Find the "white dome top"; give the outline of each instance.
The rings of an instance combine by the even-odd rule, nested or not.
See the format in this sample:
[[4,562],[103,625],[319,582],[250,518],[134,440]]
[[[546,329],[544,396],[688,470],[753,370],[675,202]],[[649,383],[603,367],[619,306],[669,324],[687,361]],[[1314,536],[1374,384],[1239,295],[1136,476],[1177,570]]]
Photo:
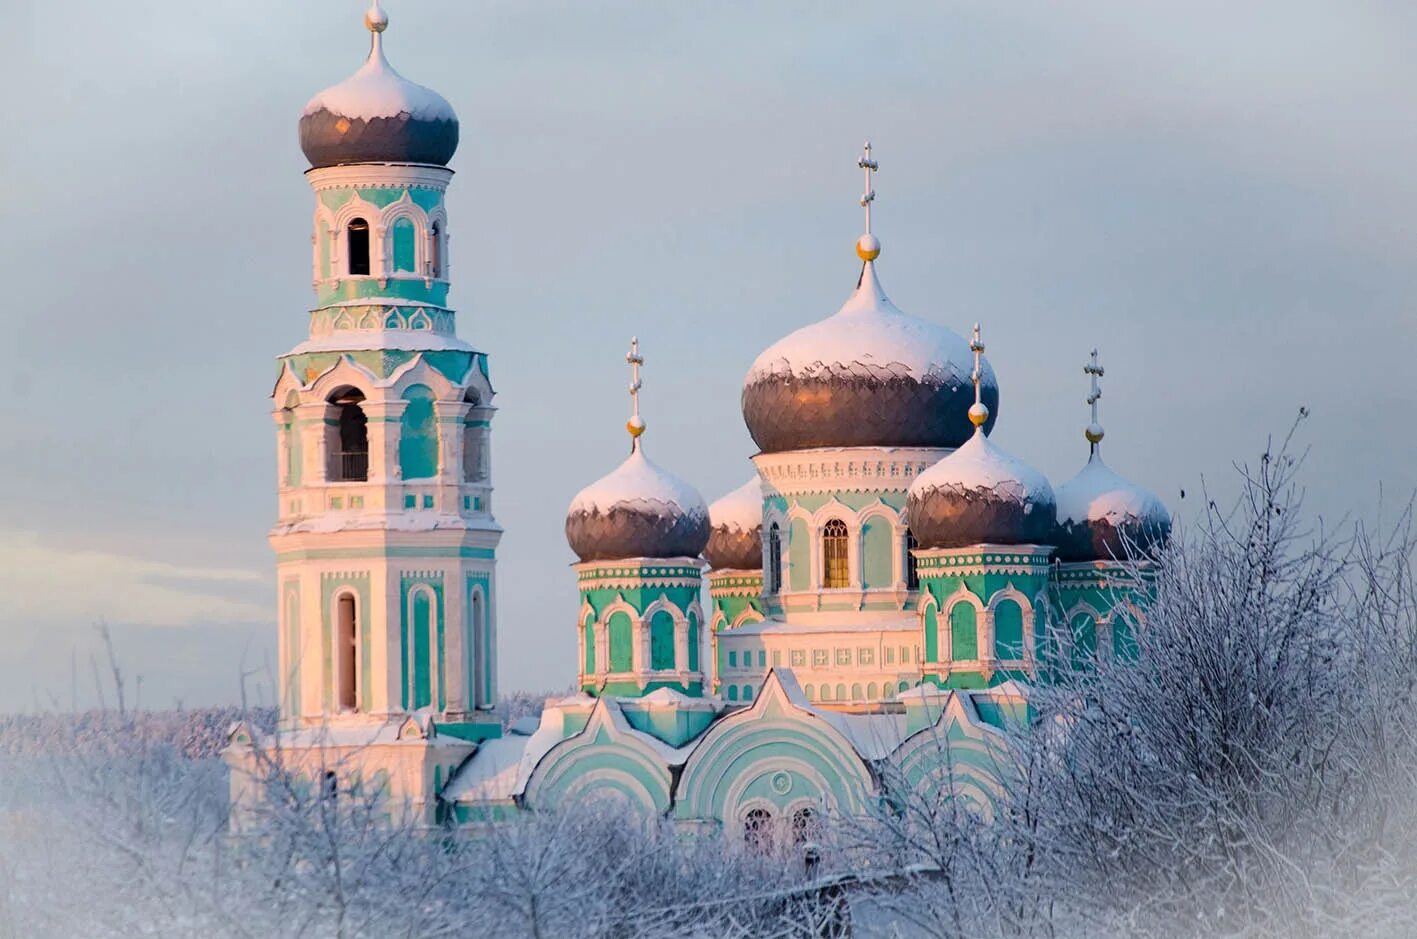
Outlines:
[[651,514],[697,515],[707,519],[708,509],[703,499],[696,489],[651,461],[637,444],[629,457],[614,471],[580,491],[571,503],[570,512],[607,512],[617,508],[628,508]]
[[760,477],[755,474],[748,482],[712,503],[709,507],[710,526],[731,531],[749,532],[761,527],[763,519],[763,501]]
[[403,77],[388,62],[382,50],[382,44],[376,36],[370,55],[365,64],[347,79],[318,93],[306,105],[303,115],[311,115],[323,109],[346,118],[368,120],[379,118],[391,118],[404,114],[417,121],[456,121],[456,114],[448,101],[436,92]]
[[[839,311],[831,317],[796,330],[761,352],[750,369],[745,384],[787,372],[798,377],[811,377],[837,370],[883,377],[906,376],[919,380],[927,376],[946,375],[968,385],[972,360],[968,341],[945,327],[904,313],[885,295],[876,276],[874,264],[865,264],[859,285]],[[993,370],[986,361],[983,367],[984,385],[994,384]]]
[[988,490],[1000,498],[1021,501],[1035,494],[1046,493],[1052,501],[1052,487],[1042,473],[1004,451],[981,432],[977,432],[970,440],[920,474],[910,488],[912,493],[929,489],[951,489],[961,492],[973,490]]
[[1170,523],[1169,512],[1157,496],[1120,476],[1106,466],[1099,453],[1093,453],[1085,467],[1072,479],[1057,488],[1057,515],[1059,523],[1098,521],[1107,521],[1116,526],[1130,519]]

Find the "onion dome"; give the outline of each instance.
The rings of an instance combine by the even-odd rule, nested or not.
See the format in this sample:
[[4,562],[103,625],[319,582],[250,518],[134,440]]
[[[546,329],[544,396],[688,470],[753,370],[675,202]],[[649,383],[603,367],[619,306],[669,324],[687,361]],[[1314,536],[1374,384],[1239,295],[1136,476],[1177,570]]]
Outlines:
[[364,65],[348,79],[317,94],[306,106],[299,124],[300,145],[313,168],[360,163],[410,163],[447,165],[458,145],[458,120],[449,102],[436,92],[403,78],[388,62],[382,50],[382,36],[389,19],[375,0],[364,19],[372,37],[370,54]]
[[1144,554],[1169,539],[1171,520],[1165,505],[1154,494],[1116,474],[1102,460],[1099,447],[1105,432],[1098,422],[1097,402],[1101,395],[1097,379],[1105,373],[1094,348],[1090,362],[1084,369],[1092,378],[1092,388],[1087,400],[1092,407],[1092,420],[1085,433],[1091,448],[1090,460],[1080,472],[1057,490],[1057,528],[1054,538],[1059,559],[1066,562],[1125,559],[1134,551]]
[[709,505],[710,534],[703,554],[713,569],[756,570],[762,569],[762,538],[763,502],[760,478],[756,475],[747,483]]
[[[901,312],[883,293],[874,265],[882,246],[870,230],[870,174],[877,167],[868,153],[858,164],[867,172],[867,191],[860,200],[867,210],[867,230],[856,245],[864,267],[855,291],[837,314],[789,334],[759,355],[747,374],[742,393],[742,411],[751,436],[764,453],[823,447],[888,446],[955,447],[967,440],[972,430],[966,415],[974,396],[969,380],[969,346],[963,338],[945,327]],[[982,397],[992,413],[985,433],[991,430],[998,405],[998,386],[987,361],[983,367]]]
[[[908,491],[906,511],[910,529],[921,548],[954,548],[982,544],[1049,544],[1054,531],[1056,507],[1053,490],[1043,474],[1005,452],[987,438],[984,429],[989,417],[987,407],[978,400],[966,413],[975,427],[972,438],[918,476]],[[980,386],[982,346],[975,326],[975,387]]]
[[572,549],[583,562],[640,558],[698,557],[709,539],[709,514],[701,495],[691,486],[649,460],[643,452],[641,439],[646,427],[638,412],[639,367],[643,362],[635,339],[626,360],[632,365],[633,377],[630,389],[635,411],[626,426],[632,438],[632,453],[616,470],[582,490],[572,501],[565,522],[566,537]]

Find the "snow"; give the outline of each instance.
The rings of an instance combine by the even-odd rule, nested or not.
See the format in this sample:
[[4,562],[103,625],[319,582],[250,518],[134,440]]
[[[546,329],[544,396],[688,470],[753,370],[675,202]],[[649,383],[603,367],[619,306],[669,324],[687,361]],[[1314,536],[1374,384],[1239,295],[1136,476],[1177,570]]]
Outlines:
[[707,516],[708,510],[700,494],[693,487],[661,468],[646,457],[637,440],[632,453],[616,470],[582,490],[571,503],[569,513],[607,513],[613,508],[631,509],[647,514],[670,515]]
[[760,477],[755,474],[748,482],[712,503],[709,507],[710,523],[712,527],[744,532],[748,532],[761,528],[763,517],[763,503]]
[[435,332],[431,330],[341,330],[316,338],[309,339],[296,346],[289,355],[328,352],[396,350],[401,351],[458,351],[475,353],[479,351],[455,335]]
[[1169,520],[1169,514],[1163,503],[1155,495],[1118,475],[1106,466],[1098,452],[1094,452],[1085,467],[1072,479],[1057,489],[1057,516],[1060,523],[1106,520],[1115,527],[1129,519],[1153,521]]
[[[835,315],[789,334],[759,355],[748,372],[745,386],[776,376],[793,375],[805,378],[836,374],[861,375],[884,378],[907,377],[938,384],[950,381],[967,383],[972,367],[972,353],[966,340],[943,326],[914,317],[898,309],[885,295],[877,279],[873,263],[866,263],[858,288]],[[993,372],[986,359],[983,365],[983,384],[995,385]]]
[[319,93],[306,104],[304,114],[309,115],[323,109],[335,114],[355,120],[398,117],[401,113],[419,121],[456,121],[456,115],[448,101],[432,90],[403,78],[388,62],[383,53],[381,36],[375,34],[369,58],[357,72],[346,80]]
[[899,713],[856,714],[822,709],[808,706],[807,710],[830,725],[845,737],[858,754],[865,760],[876,761],[886,759],[906,739],[907,715]]
[[[324,533],[361,530],[420,532],[437,530],[490,531],[501,531],[500,527],[485,520],[430,512],[410,512],[384,513],[355,508],[344,511],[334,510],[288,522],[279,523],[271,529],[279,534],[300,533]],[[332,494],[337,494],[342,486],[349,485],[353,494],[362,494],[365,484],[335,484],[326,488]],[[430,487],[436,480],[427,480]],[[409,482],[414,486],[421,482]]]
[[661,687],[635,700],[657,706],[681,706],[700,707],[706,705],[710,707],[720,706],[717,698],[691,697],[675,689],[667,687]]
[[968,441],[917,477],[910,490],[915,495],[937,489],[959,492],[991,490],[997,498],[1031,504],[1040,501],[1052,501],[1052,488],[1044,475],[998,447],[979,429]]

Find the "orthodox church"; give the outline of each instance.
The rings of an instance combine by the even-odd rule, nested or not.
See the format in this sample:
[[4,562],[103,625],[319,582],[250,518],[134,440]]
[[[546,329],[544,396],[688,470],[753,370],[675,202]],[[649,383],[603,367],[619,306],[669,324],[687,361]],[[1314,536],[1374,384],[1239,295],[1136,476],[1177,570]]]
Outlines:
[[565,641],[576,646],[576,692],[504,731],[497,715],[497,525],[489,456],[494,394],[487,352],[455,333],[446,197],[459,123],[447,100],[395,72],[383,50],[388,19],[376,1],[364,17],[372,43],[363,67],[309,102],[298,126],[314,197],[310,337],[280,358],[273,393],[278,456],[278,515],[270,536],[278,569],[280,720],[271,736],[237,724],[227,749],[236,827],[260,798],[253,769],[274,751],[332,794],[358,787],[447,825],[605,799],[685,825],[804,834],[821,812],[864,812],[894,784],[945,790],[987,816],[1011,770],[1003,726],[1026,715],[1029,687],[1058,667],[1085,668],[1098,657],[1125,656],[1143,616],[1149,565],[1132,559],[1169,536],[1170,517],[1156,496],[1116,475],[1102,462],[1097,351],[1089,359],[1089,455],[1079,474],[1059,487],[991,441],[1001,393],[976,324],[969,341],[939,323],[906,314],[886,296],[877,268],[882,246],[870,227],[875,163],[868,143],[863,156],[865,231],[855,243],[854,288],[836,314],[792,331],[748,365],[741,410],[757,450],[748,482],[708,506],[693,486],[650,459],[640,404],[642,353],[630,343],[629,458],[574,497],[564,522],[581,606],[565,612]]

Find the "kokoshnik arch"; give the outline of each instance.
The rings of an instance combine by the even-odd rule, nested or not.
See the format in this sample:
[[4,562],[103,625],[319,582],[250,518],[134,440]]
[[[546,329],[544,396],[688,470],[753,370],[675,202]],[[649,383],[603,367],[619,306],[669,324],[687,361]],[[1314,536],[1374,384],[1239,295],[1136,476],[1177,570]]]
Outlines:
[[[889,784],[942,788],[986,815],[994,809],[1011,766],[1003,726],[1026,715],[1028,688],[1054,666],[1085,668],[1099,656],[1126,656],[1143,618],[1149,570],[1127,551],[1164,542],[1171,520],[1157,497],[1117,476],[1100,459],[1098,353],[1089,358],[1089,461],[1061,487],[990,441],[1001,394],[977,324],[970,339],[896,308],[879,283],[871,145],[863,153],[865,232],[857,241],[858,282],[841,310],[774,343],[750,365],[742,392],[742,412],[757,447],[751,480],[709,507],[692,486],[649,459],[640,407],[642,353],[632,341],[628,459],[575,497],[565,519],[581,606],[566,614],[565,642],[576,646],[578,691],[504,734],[496,715],[496,524],[489,457],[493,394],[487,354],[457,336],[448,299],[451,263],[445,198],[459,125],[447,100],[395,72],[382,49],[388,19],[376,2],[365,15],[371,53],[355,75],[312,98],[299,123],[315,199],[310,337],[280,359],[273,395],[278,457],[278,516],[270,535],[279,577],[280,718],[273,743],[313,781],[333,765],[348,778],[323,784],[371,786],[427,819],[455,823],[607,798],[687,826],[732,826],[757,839],[781,832],[803,839],[821,812],[865,812]],[[257,738],[241,724],[231,734],[233,825],[250,820]]]

